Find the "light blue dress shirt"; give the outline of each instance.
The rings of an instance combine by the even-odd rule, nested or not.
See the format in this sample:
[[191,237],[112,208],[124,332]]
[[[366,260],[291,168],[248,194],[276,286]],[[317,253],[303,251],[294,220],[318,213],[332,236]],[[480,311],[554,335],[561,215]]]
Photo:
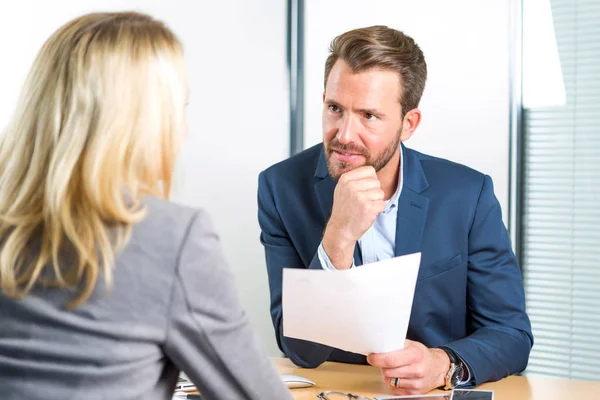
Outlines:
[[[401,146],[401,159],[398,185],[394,194],[390,199],[386,201],[386,207],[384,211],[378,215],[374,223],[363,235],[358,242],[362,254],[363,264],[367,264],[388,259],[395,256],[396,227],[397,223],[398,201],[403,188],[404,164],[404,152]],[[321,242],[318,251],[318,256],[323,269],[332,271],[336,270],[325,251]],[[471,374],[466,363],[462,362],[467,371],[467,378],[459,384],[461,385],[471,382]],[[355,267],[354,259],[351,268]]]

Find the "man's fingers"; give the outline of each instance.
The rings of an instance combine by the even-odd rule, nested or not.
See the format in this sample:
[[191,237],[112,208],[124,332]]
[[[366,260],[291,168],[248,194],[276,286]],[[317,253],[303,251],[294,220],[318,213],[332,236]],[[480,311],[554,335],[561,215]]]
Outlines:
[[374,167],[370,166],[362,166],[351,170],[341,175],[340,182],[342,182],[361,179],[371,177],[377,177]]
[[375,188],[367,191],[362,192],[360,195],[361,196],[365,199],[371,201],[382,201],[384,205],[384,209],[385,207],[384,194],[383,190]]
[[422,394],[427,391],[422,380],[414,379],[399,379],[397,387],[392,386],[391,378],[385,378],[384,380],[387,385],[391,387],[394,394],[399,395],[413,395]]
[[349,188],[356,192],[372,190],[381,188],[381,183],[377,178],[373,178],[369,177],[370,178],[365,178],[354,180],[349,181],[346,183]]
[[367,360],[370,365],[380,368],[384,369],[395,368],[399,368],[411,364],[413,358],[409,351],[403,350],[393,352],[387,353],[372,354],[368,355]]
[[399,394],[419,394],[424,393],[443,384],[440,380],[439,374],[440,372],[435,360],[432,355],[432,351],[420,343],[406,340],[404,349],[393,352],[380,354],[370,354],[367,359],[370,364],[381,368],[384,380],[388,385],[392,386],[394,393]]
[[426,373],[424,365],[422,363],[418,363],[396,368],[382,368],[382,373],[385,378],[396,378],[405,379],[422,379],[425,377]]
[[413,364],[414,363],[419,360],[419,354],[415,347],[411,347],[396,351],[393,351],[389,353],[369,354],[367,357],[367,362],[373,366],[383,369],[398,368]]
[[379,214],[383,212],[385,210],[386,206],[386,202],[383,200],[379,200],[375,201],[373,206],[375,211]]

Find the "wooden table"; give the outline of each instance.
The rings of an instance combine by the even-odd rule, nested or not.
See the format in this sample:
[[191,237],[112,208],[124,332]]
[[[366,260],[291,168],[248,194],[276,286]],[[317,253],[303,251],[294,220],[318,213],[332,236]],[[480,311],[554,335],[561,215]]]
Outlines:
[[[380,370],[370,366],[326,362],[316,369],[304,369],[296,367],[288,359],[280,358],[273,358],[273,362],[280,373],[294,374],[306,377],[316,383],[315,387],[302,389],[292,389],[293,399],[308,399],[315,400],[318,393],[328,390],[333,390],[370,397],[388,395],[394,395],[384,382]],[[594,382],[547,378],[510,376],[498,382],[484,384],[477,388],[494,391],[495,400],[562,400],[566,399],[581,400],[600,399],[600,382]]]

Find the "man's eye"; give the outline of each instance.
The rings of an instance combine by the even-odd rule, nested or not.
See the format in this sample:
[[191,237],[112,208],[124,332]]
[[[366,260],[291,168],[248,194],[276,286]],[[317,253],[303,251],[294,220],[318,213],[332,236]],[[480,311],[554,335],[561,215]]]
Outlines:
[[370,120],[375,120],[377,117],[374,115],[369,113],[365,113],[365,117],[366,119],[372,121]]
[[340,110],[338,106],[336,105],[330,105],[329,108],[330,111],[334,113],[338,113]]

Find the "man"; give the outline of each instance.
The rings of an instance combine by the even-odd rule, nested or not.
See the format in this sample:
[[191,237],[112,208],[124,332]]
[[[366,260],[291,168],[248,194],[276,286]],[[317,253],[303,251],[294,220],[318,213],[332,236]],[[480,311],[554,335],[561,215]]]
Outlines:
[[[400,144],[412,136],[422,119],[418,106],[424,89],[427,71],[423,53],[411,38],[398,31],[379,26],[345,32],[333,41],[325,67],[325,91],[323,95],[323,142],[264,171],[259,178],[258,200],[262,242],[265,248],[271,295],[271,313],[280,349],[296,364],[302,367],[315,367],[327,360],[354,363],[369,363],[382,369],[384,378],[397,394],[423,393],[437,387],[449,389],[458,385],[475,385],[521,371],[526,367],[533,340],[525,303],[520,269],[511,248],[490,177],[461,165],[419,153]],[[315,343],[283,337],[281,296],[283,267],[341,270],[384,259],[421,251],[422,257],[405,348],[396,352],[363,356]]]

